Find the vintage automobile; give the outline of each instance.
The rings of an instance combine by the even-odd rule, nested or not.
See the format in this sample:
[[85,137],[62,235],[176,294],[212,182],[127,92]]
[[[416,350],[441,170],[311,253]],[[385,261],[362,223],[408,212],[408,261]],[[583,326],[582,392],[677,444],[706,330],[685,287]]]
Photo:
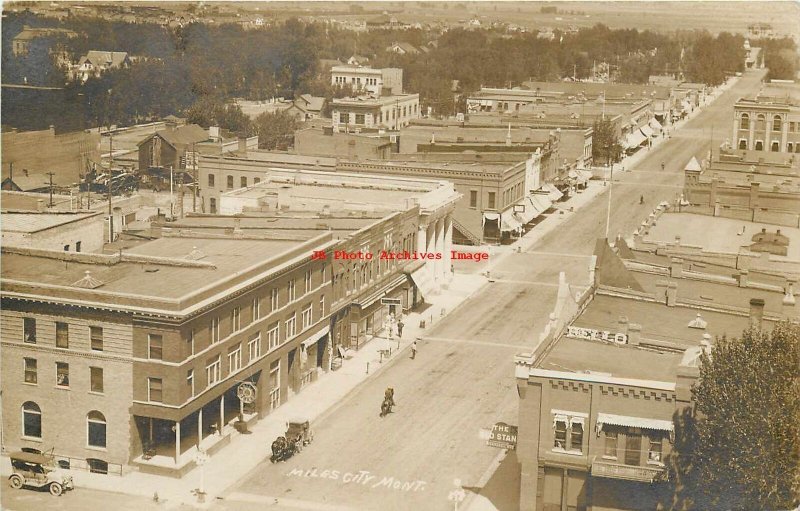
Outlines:
[[9,477],[9,483],[12,488],[18,489],[27,486],[35,488],[47,488],[52,495],[59,496],[66,490],[74,489],[72,477],[67,475],[62,470],[54,468],[52,459],[42,454],[27,452],[15,452],[10,455],[12,467],[12,473]]
[[301,445],[297,445],[300,447],[307,445],[313,440],[313,433],[310,427],[310,421],[305,418],[295,418],[287,422],[287,429],[285,437],[290,440],[294,441],[296,443],[299,441]]

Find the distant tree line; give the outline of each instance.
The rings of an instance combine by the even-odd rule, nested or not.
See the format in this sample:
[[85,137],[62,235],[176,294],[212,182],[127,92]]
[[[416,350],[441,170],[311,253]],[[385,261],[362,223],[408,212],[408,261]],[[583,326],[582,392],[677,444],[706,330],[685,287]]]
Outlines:
[[[684,72],[689,80],[715,84],[744,66],[743,38],[723,33],[716,36],[701,32],[681,32],[670,35],[631,29],[613,30],[601,24],[572,33],[556,32],[554,40],[539,38],[534,34],[506,34],[496,30],[452,30],[440,35],[419,29],[358,32],[332,28],[321,23],[307,24],[294,19],[258,30],[246,30],[236,24],[209,25],[195,22],[175,29],[148,23],[132,24],[93,18],[69,17],[62,21],[36,17],[28,12],[7,14],[2,33],[4,83],[20,83],[24,76],[31,84],[65,86],[64,73],[43,37],[27,57],[13,57],[10,42],[24,26],[56,26],[76,31],[79,37],[58,39],[58,47],[76,60],[90,49],[124,51],[140,59],[130,69],[112,70],[84,83],[66,83],[65,100],[48,102],[36,107],[50,110],[37,117],[58,120],[56,124],[83,127],[111,124],[127,124],[170,115],[195,115],[207,121],[206,107],[238,97],[257,101],[275,97],[293,98],[305,92],[329,98],[341,96],[343,91],[334,89],[318,64],[320,59],[345,60],[354,54],[369,56],[374,67],[403,67],[405,90],[420,93],[423,112],[429,107],[437,114],[451,114],[459,107],[452,87],[456,79],[463,95],[484,86],[516,86],[527,80],[559,80],[566,77],[587,78],[598,63],[609,64],[619,81],[645,83],[651,74]],[[12,104],[3,97],[4,124],[35,126],[26,105]],[[429,50],[413,55],[400,55],[385,51],[396,40]],[[221,117],[229,129],[241,131],[243,120],[233,111]]]

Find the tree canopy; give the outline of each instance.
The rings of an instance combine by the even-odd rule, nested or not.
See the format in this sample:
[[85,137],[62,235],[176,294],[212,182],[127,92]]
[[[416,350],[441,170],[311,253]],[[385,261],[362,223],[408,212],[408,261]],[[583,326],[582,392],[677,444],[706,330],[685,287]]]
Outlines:
[[676,421],[676,439],[673,452],[667,459],[673,493],[664,508],[676,511],[686,510],[713,511],[787,510],[796,508],[800,502],[800,364],[800,325],[783,321],[770,332],[753,329],[746,330],[740,338],[722,338],[717,340],[710,353],[702,356],[699,379],[693,389],[695,414],[684,412]]

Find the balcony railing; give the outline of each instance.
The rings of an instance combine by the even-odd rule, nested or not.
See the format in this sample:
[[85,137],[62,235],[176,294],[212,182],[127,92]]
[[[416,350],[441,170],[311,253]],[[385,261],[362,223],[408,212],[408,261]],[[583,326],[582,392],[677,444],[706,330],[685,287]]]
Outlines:
[[655,466],[634,466],[595,460],[592,464],[591,475],[597,477],[602,477],[643,482],[652,482],[656,476],[662,472],[664,468]]

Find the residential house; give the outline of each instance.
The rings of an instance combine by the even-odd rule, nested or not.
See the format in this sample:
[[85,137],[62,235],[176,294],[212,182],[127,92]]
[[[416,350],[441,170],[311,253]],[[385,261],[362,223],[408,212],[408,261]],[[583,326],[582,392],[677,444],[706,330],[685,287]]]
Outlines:
[[385,51],[402,55],[416,55],[420,53],[420,50],[411,44],[404,42],[395,42],[388,46]]
[[131,66],[131,60],[127,52],[90,50],[87,55],[80,57],[78,64],[72,69],[73,78],[84,82],[91,77],[98,77],[104,72],[110,69],[119,69]]
[[152,168],[171,169],[175,171],[187,169],[187,161],[194,161],[194,154],[197,150],[196,145],[211,139],[209,132],[194,123],[180,127],[170,126],[166,129],[159,131],[148,136],[138,143],[139,169],[143,171]]

